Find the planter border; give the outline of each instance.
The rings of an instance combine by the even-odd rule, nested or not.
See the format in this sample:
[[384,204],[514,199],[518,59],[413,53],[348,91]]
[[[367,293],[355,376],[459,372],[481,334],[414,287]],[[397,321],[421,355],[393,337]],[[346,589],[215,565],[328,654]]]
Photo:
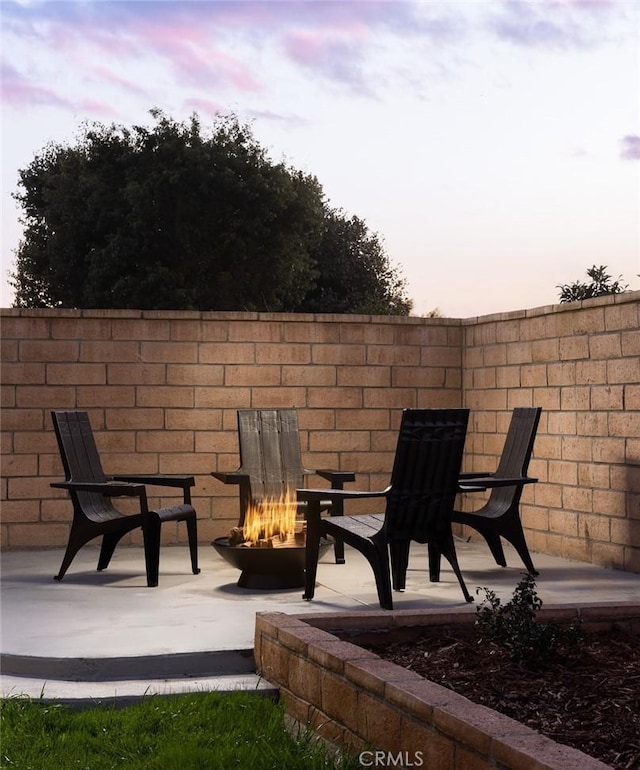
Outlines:
[[[357,752],[371,749],[384,752],[394,763],[401,757],[407,766],[421,766],[434,770],[506,768],[513,770],[601,770],[609,766],[577,750],[558,743],[516,721],[386,660],[350,641],[339,638],[336,634],[365,634],[375,631],[406,631],[420,627],[442,627],[474,624],[476,609],[465,607],[458,609],[376,611],[357,613],[328,613],[293,615],[279,612],[257,613],[255,635],[255,659],[257,672],[279,688],[289,718],[313,730],[324,740]],[[572,605],[550,605],[539,610],[538,619],[568,623],[579,618],[587,631],[601,630],[620,624],[640,635],[640,606],[635,602],[619,603],[588,603]]]

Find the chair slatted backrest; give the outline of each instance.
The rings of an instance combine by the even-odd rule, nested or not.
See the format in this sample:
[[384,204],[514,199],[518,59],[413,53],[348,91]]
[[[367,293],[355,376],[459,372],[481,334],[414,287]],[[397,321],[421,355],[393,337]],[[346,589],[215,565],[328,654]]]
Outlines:
[[304,471],[300,446],[297,411],[293,409],[280,410],[238,410],[239,447],[241,468],[250,478],[251,498],[255,500],[280,497],[288,489],[294,489],[303,486]]
[[426,542],[450,530],[451,520],[464,448],[469,413],[468,409],[408,409],[403,411],[390,485],[387,495],[387,506],[385,520],[385,532],[388,540],[415,540],[419,542]]
[[[527,408],[522,406],[514,409],[502,452],[497,469],[494,475],[495,479],[526,477],[541,413],[541,407]],[[521,484],[516,491],[513,486],[492,488],[490,499],[491,503],[501,506],[510,506],[514,501],[514,492],[517,496],[516,503],[519,499],[522,489]]]
[[[52,419],[65,474],[65,480],[77,482],[103,483],[109,480],[104,473],[87,413],[83,411],[52,411]],[[70,491],[76,513],[82,513],[90,517],[99,517],[114,510],[109,500],[99,493]]]

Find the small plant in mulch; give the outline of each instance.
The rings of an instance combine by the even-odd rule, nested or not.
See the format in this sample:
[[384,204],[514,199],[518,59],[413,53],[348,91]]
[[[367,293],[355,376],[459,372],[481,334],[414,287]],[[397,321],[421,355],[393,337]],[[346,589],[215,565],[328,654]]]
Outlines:
[[569,626],[564,626],[556,622],[541,622],[536,616],[543,603],[537,593],[535,579],[531,574],[526,574],[516,587],[511,600],[504,605],[494,592],[485,587],[476,589],[478,594],[484,592],[485,598],[477,608],[477,616],[476,625],[479,630],[479,642],[492,642],[500,645],[508,650],[510,657],[514,662],[533,667],[542,665],[551,661],[560,648],[578,651],[581,643],[585,637],[578,620]]

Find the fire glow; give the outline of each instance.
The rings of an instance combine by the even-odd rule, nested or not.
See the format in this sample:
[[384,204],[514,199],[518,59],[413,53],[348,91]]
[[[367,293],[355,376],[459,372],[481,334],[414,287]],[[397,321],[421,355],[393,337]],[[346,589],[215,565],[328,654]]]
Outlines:
[[285,494],[277,498],[268,498],[258,502],[252,502],[247,509],[243,528],[234,528],[231,532],[229,540],[230,544],[258,548],[277,548],[291,546],[304,545],[304,522],[297,520],[297,500],[295,490],[287,489]]

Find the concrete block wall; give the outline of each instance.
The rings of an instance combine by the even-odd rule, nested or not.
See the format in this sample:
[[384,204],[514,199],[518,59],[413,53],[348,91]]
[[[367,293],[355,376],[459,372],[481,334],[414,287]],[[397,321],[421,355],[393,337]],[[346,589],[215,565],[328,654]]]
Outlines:
[[[513,406],[540,405],[543,412],[529,472],[541,480],[524,491],[522,511],[530,548],[640,573],[640,291],[612,297],[463,320],[351,316],[176,312],[37,310],[1,310],[2,548],[62,547],[68,535],[70,510],[66,495],[48,486],[63,475],[49,414],[51,409],[86,409],[89,413],[106,472],[190,473],[196,476],[195,500],[202,543],[227,533],[238,517],[236,490],[211,478],[210,470],[234,470],[238,464],[236,409],[242,408],[298,407],[305,465],[356,472],[356,489],[382,488],[388,480],[402,407],[470,407],[471,417],[464,462],[466,470],[494,470],[501,450]],[[162,528],[165,542],[184,542],[184,534],[178,526]],[[467,509],[481,505],[481,496],[468,496],[462,503]],[[168,504],[176,498],[154,496],[152,505]],[[370,504],[364,501],[349,509],[356,514]]]
[[[530,549],[640,573],[640,291],[627,294],[464,321],[463,366],[463,403],[471,409],[471,431],[467,446],[467,470],[493,469],[514,406],[541,406],[543,410],[529,473],[540,481],[526,488],[521,511]],[[465,502],[468,509],[480,505],[469,497]]]
[[[2,548],[65,546],[72,512],[65,492],[50,489],[49,483],[64,476],[50,417],[51,409],[87,409],[106,473],[194,473],[197,483],[193,497],[199,520],[199,539],[204,543],[227,533],[238,521],[237,487],[226,487],[209,475],[212,470],[234,470],[238,465],[237,408],[298,407],[305,466],[356,471],[359,489],[383,487],[388,480],[401,408],[460,406],[462,324],[455,320],[229,313],[39,310],[4,310],[0,313],[2,344]],[[184,542],[184,527],[163,526],[164,542]],[[152,506],[175,502],[170,488],[162,498],[156,488],[149,488]],[[133,533],[128,542],[140,542],[140,533]],[[327,485],[322,479],[311,477],[316,486]]]

